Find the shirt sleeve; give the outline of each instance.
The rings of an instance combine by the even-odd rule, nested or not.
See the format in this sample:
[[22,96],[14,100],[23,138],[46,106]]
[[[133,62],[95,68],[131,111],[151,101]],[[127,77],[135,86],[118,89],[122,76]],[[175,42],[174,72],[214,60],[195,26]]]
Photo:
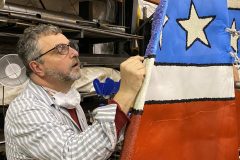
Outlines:
[[108,101],[108,104],[116,104],[117,106],[117,108],[115,118],[115,123],[116,127],[117,137],[119,137],[120,132],[126,125],[130,120],[129,119],[125,113],[121,110],[120,106],[117,102],[112,99]]

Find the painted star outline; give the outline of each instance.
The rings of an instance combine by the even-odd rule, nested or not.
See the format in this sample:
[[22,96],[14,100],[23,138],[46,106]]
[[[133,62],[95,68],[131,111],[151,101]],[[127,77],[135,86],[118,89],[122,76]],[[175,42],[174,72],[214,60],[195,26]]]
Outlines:
[[[239,38],[239,36],[236,40],[236,45],[237,43],[236,50],[233,45],[232,47],[232,43],[231,45],[231,49],[232,48],[234,52],[238,52],[239,48],[238,44]],[[237,27],[236,25],[237,25],[236,19],[234,17],[231,24],[231,29],[233,26],[235,22],[235,28],[234,29],[238,28]],[[231,44],[232,42],[232,41],[234,37],[233,38],[231,34]]]
[[[169,20],[170,19],[168,15],[166,14],[165,18],[164,19],[164,23],[162,27],[162,32],[160,36],[159,45],[160,51],[162,48],[163,35],[162,37],[164,28],[165,27]],[[166,22],[165,20],[166,17]]]
[[178,24],[186,33],[186,47],[185,47],[187,51],[196,41],[198,41],[204,45],[205,45],[210,48],[211,48],[211,46],[207,37],[205,30],[209,25],[211,23],[213,22],[211,21],[214,21],[216,17],[215,15],[213,16],[214,15],[210,16],[204,16],[200,17],[198,14],[197,9],[196,12],[196,13],[199,19],[212,18],[212,20],[206,25],[205,26],[203,29],[204,34],[208,42],[208,45],[203,42],[200,38],[196,38],[189,46],[188,48],[187,44],[188,36],[188,31],[181,25],[179,21],[184,21],[189,20],[191,15],[192,6],[192,4],[196,10],[195,4],[194,5],[193,1],[191,1],[190,6],[188,17],[188,18],[185,19],[183,18],[176,19],[176,20]]

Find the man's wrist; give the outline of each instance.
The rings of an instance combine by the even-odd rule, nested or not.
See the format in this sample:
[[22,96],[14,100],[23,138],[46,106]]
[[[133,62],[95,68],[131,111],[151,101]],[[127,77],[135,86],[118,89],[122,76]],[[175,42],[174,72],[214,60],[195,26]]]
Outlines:
[[119,105],[122,111],[123,111],[126,115],[131,107],[132,107],[136,97],[136,95],[132,93],[119,91],[114,97],[113,100],[117,102]]

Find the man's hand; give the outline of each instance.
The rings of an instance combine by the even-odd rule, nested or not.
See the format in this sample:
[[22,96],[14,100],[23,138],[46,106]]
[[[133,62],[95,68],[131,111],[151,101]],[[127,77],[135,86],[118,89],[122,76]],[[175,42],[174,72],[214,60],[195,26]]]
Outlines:
[[122,63],[121,64],[120,66],[121,80],[120,88],[118,92],[115,96],[114,99],[120,106],[122,110],[126,113],[128,112],[130,107],[132,107],[132,106],[139,91],[142,85],[144,79],[145,73],[145,67],[143,63],[144,58],[139,56],[133,56],[135,57],[131,57]]

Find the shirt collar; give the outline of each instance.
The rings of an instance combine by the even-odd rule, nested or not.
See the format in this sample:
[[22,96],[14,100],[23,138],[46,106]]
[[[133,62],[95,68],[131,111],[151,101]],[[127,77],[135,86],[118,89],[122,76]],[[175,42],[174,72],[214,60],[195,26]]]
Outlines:
[[33,81],[29,80],[28,89],[31,90],[34,95],[44,102],[50,106],[54,105],[54,102],[52,98],[46,91],[43,87],[34,83]]

